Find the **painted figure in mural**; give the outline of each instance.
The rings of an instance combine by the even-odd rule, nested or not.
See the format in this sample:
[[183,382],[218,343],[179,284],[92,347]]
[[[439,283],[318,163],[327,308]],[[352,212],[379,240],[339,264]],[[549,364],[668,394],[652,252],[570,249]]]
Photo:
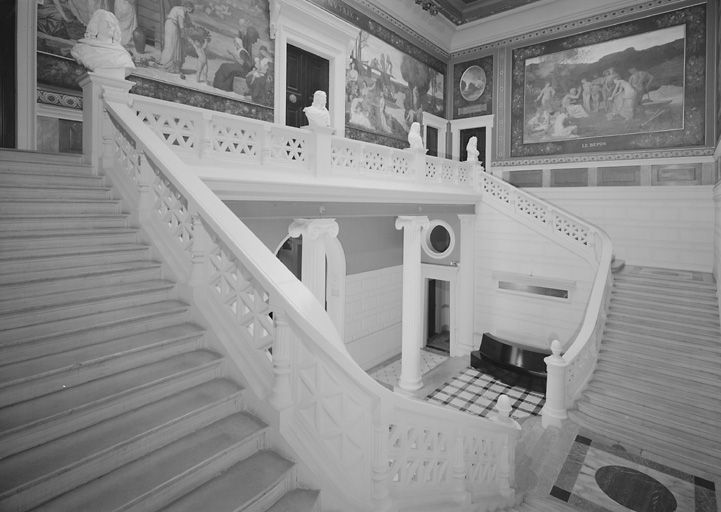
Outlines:
[[129,44],[132,40],[132,36],[133,32],[137,26],[136,9],[136,0],[63,0],[52,0],[57,12],[65,23],[72,23],[74,19],[87,26],[94,13],[98,10],[102,9],[113,13],[118,21],[121,33],[120,43],[124,46]]
[[213,81],[213,86],[226,91],[234,91],[234,81],[235,77],[246,78],[253,68],[253,62],[240,37],[234,38],[234,51],[229,53],[233,58],[235,62],[221,64],[215,74]]
[[326,103],[327,97],[324,91],[319,90],[314,93],[312,105],[304,108],[303,110],[307,118],[311,128],[320,127],[330,127],[330,118],[329,113],[326,107]]
[[410,146],[410,149],[418,151],[425,151],[420,129],[420,122],[412,122],[408,135],[408,142]]
[[71,55],[80,63],[92,71],[96,71],[100,69],[135,67],[130,55],[120,43],[121,39],[121,30],[117,19],[114,14],[103,9],[95,11],[88,23],[85,35],[71,50]]
[[591,95],[592,83],[585,78],[581,78],[581,91],[582,105],[586,112],[591,113]]
[[272,91],[273,83],[273,68],[272,70],[273,61],[265,45],[259,46],[259,56],[254,58],[255,66],[246,76],[246,81],[252,100],[258,102],[263,102],[267,94]]
[[555,95],[555,89],[552,87],[551,82],[546,82],[544,86],[537,97],[535,101],[541,103],[541,108],[547,111],[553,110],[552,101]]
[[636,90],[629,82],[618,77],[614,79],[615,87],[611,95],[610,100],[613,105],[612,116],[617,115],[626,120],[633,119],[637,102],[637,98],[638,94]]
[[477,149],[477,145],[478,141],[476,136],[472,136],[469,140],[466,147],[467,155],[467,162],[478,162],[479,150]]
[[182,67],[184,60],[182,41],[183,30],[186,24],[186,16],[194,11],[194,5],[190,2],[186,1],[181,5],[171,8],[166,18],[164,28],[165,32],[163,46],[159,64],[161,68],[171,73],[181,73]]
[[650,90],[650,86],[654,79],[653,75],[646,71],[640,70],[632,66],[629,70],[630,75],[628,81],[634,88],[637,92],[637,104],[641,104],[643,102],[644,96],[648,94]]
[[198,40],[194,38],[190,38],[190,41],[197,55],[196,80],[198,82],[208,82],[208,70],[206,49],[209,43],[210,39],[206,37],[201,40]]
[[552,135],[556,137],[569,137],[576,136],[577,126],[567,122],[569,116],[564,112],[558,112],[553,120],[552,129]]
[[602,96],[604,108],[607,112],[613,112],[613,106],[611,97],[615,88],[615,79],[620,77],[615,68],[611,67],[603,71],[603,77]]
[[603,97],[602,93],[603,81],[603,77],[595,76],[594,77],[591,82],[591,107],[590,111],[595,113],[602,109],[602,105]]

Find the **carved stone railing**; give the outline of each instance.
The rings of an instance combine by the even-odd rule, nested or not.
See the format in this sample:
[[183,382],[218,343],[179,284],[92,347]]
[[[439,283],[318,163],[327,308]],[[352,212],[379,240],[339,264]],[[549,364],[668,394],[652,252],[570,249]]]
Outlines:
[[547,381],[546,400],[542,413],[544,426],[559,425],[567,416],[567,409],[571,407],[586,385],[595,368],[608,309],[612,281],[611,264],[613,256],[611,240],[603,230],[549,203],[484,172],[479,178],[484,200],[536,230],[550,235],[562,245],[583,258],[595,267],[595,276],[581,326],[563,354],[562,345],[557,340],[552,343],[552,355],[546,358],[548,377]]
[[[410,399],[383,388],[352,360],[331,320],[313,295],[217,197],[169,145],[191,152],[202,139],[193,134],[195,120],[173,121],[172,135],[165,135],[169,117],[146,113],[140,116],[127,92],[130,83],[105,81],[101,86],[86,90],[104,100],[94,104],[98,111],[86,117],[103,120],[102,111],[107,113],[103,127],[92,132],[103,135],[100,164],[136,221],[175,276],[179,288],[243,374],[251,391],[279,411],[278,428],[290,447],[320,480],[319,485],[345,500],[344,510],[372,511],[397,509],[414,503],[467,504],[476,497],[501,508],[515,503],[513,460],[520,427],[509,417],[510,407],[501,402],[496,419],[481,418]],[[279,158],[289,165],[307,166],[308,158],[268,154],[262,145],[245,144],[250,149],[240,152],[248,158]],[[288,141],[288,132],[283,127],[263,127],[262,134]],[[266,349],[272,348],[272,363]]]
[[438,193],[444,190],[475,193],[476,177],[482,167],[479,163],[462,162],[426,156],[423,152],[405,150],[333,136],[332,130],[325,128],[318,129],[286,127],[256,120],[140,96],[131,96],[131,108],[139,119],[150,128],[169,147],[191,165],[214,166],[232,166],[237,178],[262,168],[263,173],[275,172],[289,172],[318,177],[348,178],[386,182],[393,181],[424,186]]

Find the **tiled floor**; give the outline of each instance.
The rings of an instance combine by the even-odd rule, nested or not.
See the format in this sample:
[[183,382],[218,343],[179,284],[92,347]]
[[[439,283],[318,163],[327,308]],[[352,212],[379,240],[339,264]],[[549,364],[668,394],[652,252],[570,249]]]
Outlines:
[[582,430],[576,437],[559,475],[550,493],[552,497],[570,505],[576,509],[591,512],[627,512],[631,510],[638,512],[717,512],[715,483],[640,457],[616,443],[611,442],[601,436]]
[[[399,356],[398,358],[384,365],[370,371],[369,375],[392,389],[397,383],[401,372],[401,360]],[[425,350],[421,350],[421,375],[425,375],[432,370],[448,359],[447,356]]]
[[513,372],[495,371],[482,372],[473,368],[466,368],[461,374],[454,377],[428,395],[426,399],[431,402],[465,411],[480,416],[486,416],[493,411],[498,396],[505,393],[512,401],[512,409],[511,417],[518,420],[539,414],[545,402],[545,390],[541,385],[524,375],[520,375]]

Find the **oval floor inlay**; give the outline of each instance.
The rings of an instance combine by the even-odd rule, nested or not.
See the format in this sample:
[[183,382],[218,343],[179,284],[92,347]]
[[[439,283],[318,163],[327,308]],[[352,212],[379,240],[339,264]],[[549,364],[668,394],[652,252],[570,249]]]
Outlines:
[[620,466],[604,466],[596,471],[595,479],[601,490],[618,503],[636,512],[674,512],[677,507],[676,499],[667,487],[653,477],[631,468]]

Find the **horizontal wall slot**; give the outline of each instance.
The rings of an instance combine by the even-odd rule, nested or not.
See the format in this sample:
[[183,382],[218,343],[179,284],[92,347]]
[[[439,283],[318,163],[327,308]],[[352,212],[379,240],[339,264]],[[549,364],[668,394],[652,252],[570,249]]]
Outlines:
[[554,288],[542,286],[536,286],[527,284],[508,281],[499,281],[498,284],[499,289],[519,292],[536,295],[566,299],[568,299],[569,293],[567,289]]

